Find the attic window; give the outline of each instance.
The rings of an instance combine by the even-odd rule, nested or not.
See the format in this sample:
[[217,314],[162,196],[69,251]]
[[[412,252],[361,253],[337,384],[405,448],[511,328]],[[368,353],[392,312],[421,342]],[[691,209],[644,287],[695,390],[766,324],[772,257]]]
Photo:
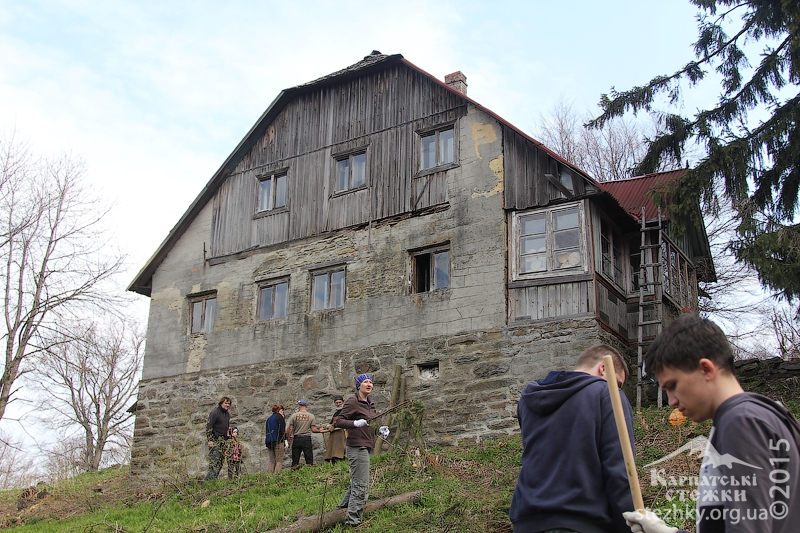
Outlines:
[[455,162],[455,141],[454,128],[451,124],[449,127],[423,133],[420,134],[420,169],[425,170],[453,163]]
[[273,174],[265,176],[259,177],[258,200],[258,212],[262,212],[285,207],[287,202],[287,176],[284,172],[283,174]]
[[338,157],[336,159],[336,172],[334,192],[341,192],[361,187],[366,184],[366,152],[360,152]]

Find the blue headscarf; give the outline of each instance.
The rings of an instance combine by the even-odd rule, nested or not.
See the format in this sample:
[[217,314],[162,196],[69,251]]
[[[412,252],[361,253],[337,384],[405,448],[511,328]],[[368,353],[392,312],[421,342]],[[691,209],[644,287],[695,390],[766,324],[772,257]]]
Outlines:
[[372,381],[371,375],[367,374],[359,374],[355,379],[355,387],[357,392],[360,386],[365,380],[369,380]]

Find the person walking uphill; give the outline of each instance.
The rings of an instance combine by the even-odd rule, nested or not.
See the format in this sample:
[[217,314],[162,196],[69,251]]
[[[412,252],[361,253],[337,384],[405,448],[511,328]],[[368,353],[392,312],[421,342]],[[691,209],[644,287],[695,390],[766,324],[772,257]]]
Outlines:
[[[634,509],[622,450],[616,427],[603,359],[604,355],[612,355],[618,386],[622,386],[627,374],[626,363],[617,350],[607,345],[595,345],[579,355],[574,371],[551,371],[544,379],[530,382],[524,390],[518,404],[518,416],[523,442],[522,464],[509,512],[515,533],[559,532],[566,533],[630,533],[621,514]],[[633,438],[632,409],[623,393],[622,401],[631,442]]]
[[347,429],[348,433],[346,441],[346,456],[350,464],[351,482],[341,502],[336,508],[347,508],[346,519],[346,525],[355,526],[360,524],[369,493],[369,483],[370,451],[374,448],[376,437],[369,425],[369,420],[377,415],[375,406],[369,396],[373,388],[373,384],[371,376],[367,374],[360,374],[355,379],[356,394],[346,400],[339,415],[334,422],[334,427]]
[[292,441],[292,467],[299,466],[301,451],[304,456],[306,464],[312,466],[314,465],[312,440],[311,433],[321,433],[315,424],[316,419],[314,415],[307,411],[307,401],[302,399],[297,402],[298,411],[292,414],[286,422],[287,433],[288,439]]
[[272,406],[272,415],[266,420],[265,443],[268,454],[267,472],[281,472],[284,454],[284,449],[288,448],[288,441],[286,438],[286,423],[284,417],[284,407],[280,404],[276,404]]
[[224,457],[224,448],[227,438],[230,421],[230,416],[229,409],[232,403],[231,397],[223,396],[216,407],[210,412],[208,421],[206,427],[206,438],[209,451],[208,457],[209,467],[205,480],[217,479],[223,463]]

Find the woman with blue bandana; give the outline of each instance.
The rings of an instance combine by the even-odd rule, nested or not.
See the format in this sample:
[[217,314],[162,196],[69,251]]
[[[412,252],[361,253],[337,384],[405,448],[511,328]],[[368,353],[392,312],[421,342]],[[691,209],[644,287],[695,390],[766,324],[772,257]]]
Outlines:
[[367,374],[359,374],[355,379],[355,385],[356,393],[345,401],[340,414],[334,423],[335,427],[347,429],[348,433],[346,441],[346,456],[350,465],[351,483],[343,499],[337,508],[347,508],[346,525],[356,526],[361,523],[362,515],[369,493],[369,480],[370,452],[374,448],[376,437],[369,425],[369,420],[375,417],[377,413],[374,404],[369,397],[373,387],[372,377]]

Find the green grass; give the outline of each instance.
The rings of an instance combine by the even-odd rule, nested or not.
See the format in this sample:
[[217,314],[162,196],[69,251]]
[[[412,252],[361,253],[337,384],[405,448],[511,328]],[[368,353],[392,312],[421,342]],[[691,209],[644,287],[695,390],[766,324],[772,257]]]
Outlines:
[[[165,485],[134,489],[129,486],[127,468],[114,468],[82,475],[48,488],[50,495],[35,506],[20,513],[16,511],[16,499],[21,491],[0,491],[0,528],[6,527],[15,533],[75,532],[80,533],[202,533],[263,532],[292,524],[300,517],[332,511],[349,485],[349,471],[346,462],[282,472],[278,475],[252,474],[235,481],[221,480],[205,483],[186,478],[174,480]],[[423,493],[419,503],[384,508],[366,516],[360,532],[443,532],[470,533],[511,532],[508,510],[518,474],[522,449],[519,435],[474,444],[463,443],[459,446],[386,453],[372,459],[370,501],[417,490]],[[652,482],[650,472],[644,466],[675,450],[696,436],[709,434],[710,422],[672,426],[668,422],[670,408],[648,408],[635,413],[635,425],[640,482],[646,506],[652,509],[694,508],[695,501],[680,502],[676,494],[668,494],[668,488]],[[667,475],[696,475],[699,471],[700,457],[690,458],[684,454],[660,465]],[[691,518],[670,517],[668,524],[694,530]],[[789,407],[797,415],[800,402],[792,402]],[[327,531],[344,532],[341,525]]]

